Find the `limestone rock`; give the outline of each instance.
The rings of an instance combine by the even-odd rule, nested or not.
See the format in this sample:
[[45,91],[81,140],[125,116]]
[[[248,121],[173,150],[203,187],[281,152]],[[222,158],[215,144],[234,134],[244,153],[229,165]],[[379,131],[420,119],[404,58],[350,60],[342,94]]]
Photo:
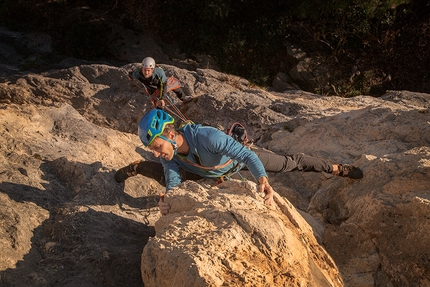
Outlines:
[[[274,282],[278,280],[294,280],[299,284],[321,280],[335,285],[338,273],[344,286],[429,286],[430,255],[428,249],[430,215],[430,95],[406,91],[389,91],[381,98],[358,96],[353,98],[327,97],[301,91],[282,93],[268,92],[252,85],[246,80],[209,69],[186,70],[164,64],[165,70],[179,78],[195,97],[195,101],[181,107],[185,114],[195,122],[219,127],[224,130],[236,120],[244,124],[255,144],[281,154],[304,153],[325,158],[332,162],[357,165],[365,171],[363,180],[335,177],[327,174],[294,172],[269,175],[269,180],[279,196],[278,202],[289,202],[295,207],[269,211],[256,196],[237,188],[212,189],[208,182],[188,183],[172,193],[172,198],[184,198],[180,205],[172,203],[172,215],[161,217],[157,207],[158,194],[165,189],[153,179],[143,176],[132,177],[120,185],[113,180],[114,171],[136,160],[156,160],[137,138],[137,121],[152,107],[147,97],[129,83],[125,73],[140,63],[133,63],[120,67],[98,64],[90,64],[36,74],[23,74],[4,78],[0,84],[0,202],[1,208],[0,250],[0,285],[5,286],[142,286],[141,265],[142,250],[150,239],[146,253],[170,256],[149,246],[163,242],[166,247],[171,234],[186,239],[185,227],[206,223],[194,231],[199,239],[191,250],[186,240],[182,242],[185,253],[175,253],[189,262],[199,254],[202,259],[194,265],[194,280],[211,280],[210,285],[222,282]],[[263,265],[247,278],[244,265],[230,255],[234,247],[254,252],[259,261],[246,261],[249,266]],[[236,208],[231,214],[226,208],[245,201],[258,214],[264,214],[264,221],[282,226],[275,231],[253,219],[252,213]],[[236,236],[241,240],[229,246],[219,240]],[[223,269],[208,259],[207,246],[212,259],[222,258]],[[225,222],[229,228],[214,230],[212,222]],[[212,241],[220,243],[226,252],[220,255]],[[290,256],[285,237],[294,245],[294,254]],[[163,263],[156,259],[144,263],[160,267]],[[280,272],[280,265],[290,270],[295,277]],[[183,276],[171,268],[166,276]],[[302,255],[298,266],[282,265],[296,261]],[[242,176],[254,180],[248,171],[242,171]],[[250,232],[258,227],[269,234]],[[300,241],[300,234],[306,234],[308,241]],[[325,268],[330,262],[335,263],[335,269]],[[182,274],[190,279],[192,274],[187,270]]]
[[322,247],[317,243],[311,228],[293,206],[287,200],[276,194],[275,199],[277,205],[272,208],[265,206],[262,199],[257,193],[254,182],[229,181],[209,189],[192,182],[187,182],[166,194],[165,199],[171,206],[170,213],[157,221],[155,225],[156,236],[150,239],[144,249],[142,257],[142,276],[145,286],[296,286],[343,286],[342,280],[334,262]]

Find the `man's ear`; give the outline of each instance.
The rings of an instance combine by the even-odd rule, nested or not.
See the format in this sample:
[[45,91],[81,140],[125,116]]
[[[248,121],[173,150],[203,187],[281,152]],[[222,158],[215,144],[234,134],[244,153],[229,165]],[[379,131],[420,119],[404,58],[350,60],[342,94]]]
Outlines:
[[175,132],[173,131],[169,131],[168,136],[169,139],[173,141],[175,138]]

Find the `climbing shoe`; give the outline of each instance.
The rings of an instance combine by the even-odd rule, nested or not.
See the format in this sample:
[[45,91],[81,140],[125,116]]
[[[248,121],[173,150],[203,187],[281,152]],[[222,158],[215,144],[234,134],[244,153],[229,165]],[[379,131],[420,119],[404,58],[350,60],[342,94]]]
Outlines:
[[343,164],[338,164],[338,171],[334,172],[334,174],[339,176],[346,177],[353,179],[359,179],[363,178],[363,174],[362,170],[357,167],[349,165]]
[[116,172],[114,177],[115,177],[116,182],[123,182],[128,178],[136,175],[137,174],[136,169],[140,162],[139,160],[138,160],[120,169]]

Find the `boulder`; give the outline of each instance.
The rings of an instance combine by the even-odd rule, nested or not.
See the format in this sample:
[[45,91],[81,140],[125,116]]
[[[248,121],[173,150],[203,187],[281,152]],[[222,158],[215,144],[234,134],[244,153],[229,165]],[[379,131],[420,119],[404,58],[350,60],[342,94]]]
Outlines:
[[155,225],[156,236],[149,240],[143,251],[142,258],[142,276],[145,286],[266,286],[343,286],[343,282],[335,264],[325,250],[317,241],[310,226],[288,200],[275,193],[274,197],[276,204],[273,208],[264,205],[262,196],[257,193],[255,182],[232,180],[220,184],[212,188],[208,188],[193,182],[186,182],[165,195],[164,201],[171,205],[170,213],[160,218]]

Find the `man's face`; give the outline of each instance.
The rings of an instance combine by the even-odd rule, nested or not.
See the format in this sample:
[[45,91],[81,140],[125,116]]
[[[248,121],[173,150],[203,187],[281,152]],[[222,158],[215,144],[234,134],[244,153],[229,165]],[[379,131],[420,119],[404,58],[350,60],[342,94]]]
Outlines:
[[146,68],[142,67],[142,73],[145,78],[147,78],[151,77],[151,76],[153,72],[154,68]]
[[[173,145],[169,142],[159,137],[158,137],[153,140],[153,141],[149,147],[150,151],[151,150],[155,157],[159,157],[160,156],[165,159],[169,161],[173,158],[174,154],[174,152]],[[168,138],[173,140],[173,138],[171,138],[171,134],[170,132]]]

